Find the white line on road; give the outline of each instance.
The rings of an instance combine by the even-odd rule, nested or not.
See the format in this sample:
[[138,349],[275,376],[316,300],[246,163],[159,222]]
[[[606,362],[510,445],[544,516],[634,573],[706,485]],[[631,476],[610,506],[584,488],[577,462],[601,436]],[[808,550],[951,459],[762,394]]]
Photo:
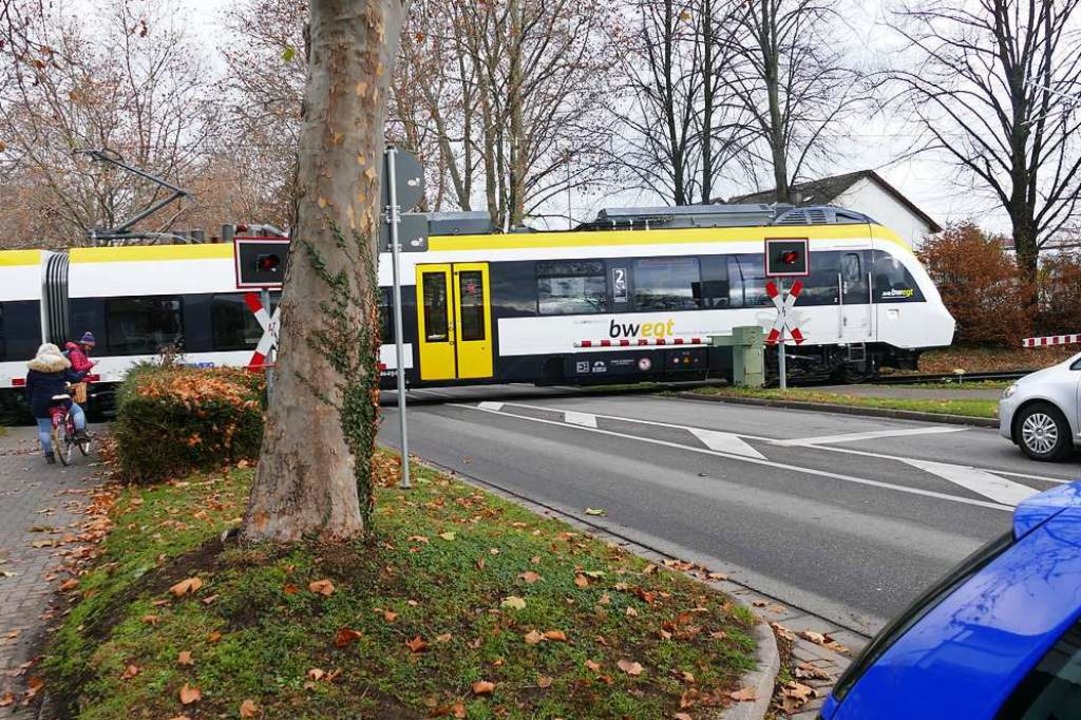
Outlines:
[[[1013,508],[992,502],[976,500],[938,492],[909,487],[863,478],[738,455],[651,438],[621,433],[603,429],[582,427],[584,431],[615,437],[640,443],[647,443],[700,454],[731,459],[739,461],[793,472],[838,480],[861,485],[897,491],[902,493],[934,498],[967,505],[996,510],[1011,512]],[[510,413],[490,411],[473,404],[452,404],[456,407],[531,422],[566,428],[566,423]]]
[[1017,483],[987,472],[968,467],[906,458],[904,462],[919,469],[926,471],[1003,505],[1015,506],[1022,501],[1038,493],[1036,489]]
[[588,428],[597,428],[597,416],[590,414],[571,411],[563,411],[566,423],[580,426]]
[[747,457],[752,457],[765,460],[764,456],[736,434],[698,428],[685,428],[692,434],[705,444],[710,449]]
[[486,401],[479,403],[479,407],[483,409],[490,410],[496,412],[501,411],[505,403],[499,402]]
[[[882,460],[890,460],[906,463],[912,458],[850,448],[825,445],[810,445],[817,450],[867,457]],[[723,431],[716,431],[670,423],[618,416],[597,414],[593,417],[644,425],[685,430],[693,434],[702,431],[724,434]],[[993,468],[970,467],[966,469],[987,473],[992,473],[1056,484],[1064,484],[1072,481],[1068,479],[1021,473]],[[788,441],[768,437],[739,433],[739,438],[765,442],[775,445],[781,445]],[[521,403],[506,403],[506,405],[550,412],[566,412],[559,408]],[[935,426],[944,430],[956,430],[940,426]],[[956,428],[957,431],[967,430],[971,428]],[[716,449],[725,452],[721,447]],[[938,465],[948,465],[943,462]],[[897,431],[890,431],[892,435]],[[759,452],[757,457],[762,457]]]
[[917,435],[963,432],[969,428],[962,427],[950,427],[936,426],[924,428],[911,428],[846,434],[818,437],[811,437],[772,441],[774,445],[785,446],[814,446],[826,444],[861,441],[871,439]]

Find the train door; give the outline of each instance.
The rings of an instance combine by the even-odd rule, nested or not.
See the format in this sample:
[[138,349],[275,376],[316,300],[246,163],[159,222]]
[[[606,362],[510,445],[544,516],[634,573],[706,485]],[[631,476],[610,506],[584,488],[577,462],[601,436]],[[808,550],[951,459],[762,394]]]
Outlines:
[[873,341],[873,307],[871,300],[870,266],[870,247],[866,249],[845,249],[840,252],[838,275],[841,321],[841,343],[860,343]]
[[417,265],[417,300],[418,314],[420,378],[425,381],[490,378],[493,374],[493,354],[489,271],[487,263]]

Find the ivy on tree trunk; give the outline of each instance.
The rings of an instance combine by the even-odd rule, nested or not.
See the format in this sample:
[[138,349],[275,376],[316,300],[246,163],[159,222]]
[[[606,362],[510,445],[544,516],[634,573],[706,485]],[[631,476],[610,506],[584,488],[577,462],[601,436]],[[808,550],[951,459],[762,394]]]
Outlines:
[[400,0],[310,0],[308,67],[298,165],[296,217],[282,299],[278,359],[261,456],[242,532],[245,541],[295,541],[307,536],[339,541],[364,533],[371,518],[371,461],[377,424],[379,342],[375,268],[380,206],[379,180],[382,164],[387,93],[407,6]]

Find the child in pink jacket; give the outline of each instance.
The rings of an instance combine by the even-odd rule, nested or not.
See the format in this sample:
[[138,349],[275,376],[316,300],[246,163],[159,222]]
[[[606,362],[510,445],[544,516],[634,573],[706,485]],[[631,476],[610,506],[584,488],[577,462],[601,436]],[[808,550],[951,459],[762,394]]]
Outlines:
[[77,373],[86,373],[96,365],[98,361],[91,361],[88,356],[95,346],[95,339],[92,333],[87,331],[82,337],[78,343],[74,342],[66,342],[65,349],[71,364],[71,370]]

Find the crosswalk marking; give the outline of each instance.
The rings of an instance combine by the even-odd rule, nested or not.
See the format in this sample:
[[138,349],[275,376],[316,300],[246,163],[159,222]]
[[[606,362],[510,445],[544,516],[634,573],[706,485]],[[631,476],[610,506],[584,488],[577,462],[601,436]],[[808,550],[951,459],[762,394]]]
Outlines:
[[1014,507],[1022,501],[1036,494],[1038,490],[984,471],[968,467],[935,462],[904,458],[903,462],[917,468],[928,472],[998,503]]
[[565,422],[572,424],[589,428],[597,428],[597,416],[590,414],[571,411],[564,411]]
[[478,407],[482,409],[497,412],[501,411],[505,404],[501,402],[492,402],[486,401],[484,402],[480,402]]
[[810,446],[858,441],[872,439],[891,437],[962,432],[968,429],[964,427],[953,427],[937,426],[925,428],[910,428],[868,432],[816,437],[808,437],[784,440],[774,440],[773,444],[781,446]]
[[763,459],[767,458],[736,434],[728,433],[698,428],[688,427],[687,430],[706,445],[710,449],[742,456]]

